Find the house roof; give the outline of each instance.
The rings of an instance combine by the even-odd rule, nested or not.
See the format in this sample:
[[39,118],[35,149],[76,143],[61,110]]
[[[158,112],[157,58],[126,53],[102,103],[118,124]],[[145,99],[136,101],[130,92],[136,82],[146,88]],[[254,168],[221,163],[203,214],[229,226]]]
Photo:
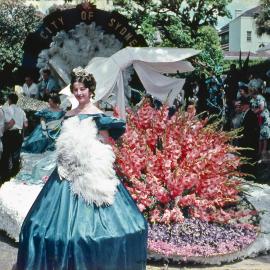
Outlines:
[[244,12],[237,17],[254,17],[254,15],[259,13],[261,8],[260,6],[257,6]]
[[221,28],[220,29],[219,31],[220,33],[229,31],[229,23],[228,23]]
[[259,13],[261,8],[260,6],[261,5],[257,6],[246,11],[242,13],[238,16],[225,25],[221,28],[220,28],[219,32],[221,33],[224,32],[228,32],[229,30],[229,26],[230,22],[231,22],[236,19],[242,17],[254,17],[254,15]]

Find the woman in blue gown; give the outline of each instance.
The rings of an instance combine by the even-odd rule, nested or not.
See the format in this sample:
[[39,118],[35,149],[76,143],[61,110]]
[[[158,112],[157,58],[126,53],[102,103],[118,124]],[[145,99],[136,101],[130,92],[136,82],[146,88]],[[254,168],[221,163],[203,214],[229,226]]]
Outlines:
[[46,270],[56,269],[67,270],[142,270],[146,268],[147,234],[147,223],[128,192],[118,179],[113,168],[114,155],[111,148],[106,142],[112,137],[116,139],[124,132],[125,126],[123,121],[106,116],[90,102],[90,98],[94,96],[95,82],[93,76],[78,68],[72,72],[71,89],[79,103],[77,108],[68,112],[56,145],[58,155],[57,167],[53,172],[35,201],[25,219],[21,229],[17,263],[17,269]]
[[22,152],[33,153],[41,153],[47,150],[53,150],[54,146],[55,140],[59,134],[60,129],[61,121],[64,115],[64,111],[60,109],[60,99],[58,95],[51,95],[48,101],[49,105],[49,108],[35,113],[35,116],[40,118],[41,122],[35,129],[28,137],[24,142],[22,148]]

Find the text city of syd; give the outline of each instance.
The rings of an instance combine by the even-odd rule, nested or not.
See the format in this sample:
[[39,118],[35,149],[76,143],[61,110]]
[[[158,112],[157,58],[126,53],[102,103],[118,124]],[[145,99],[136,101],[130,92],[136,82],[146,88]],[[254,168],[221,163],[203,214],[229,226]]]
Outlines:
[[[106,22],[107,26],[111,29],[113,33],[118,34],[122,37],[124,41],[128,43],[127,45],[132,47],[137,45],[138,42],[136,38],[133,33],[129,32],[127,27],[120,22],[115,18],[111,17],[108,22]],[[39,33],[42,39],[46,39],[50,38],[53,34],[63,29],[65,25],[65,24],[64,20],[62,16],[58,16],[60,17],[54,18],[51,22],[47,23],[43,30]],[[83,10],[82,12],[81,10],[80,18],[82,22],[89,22],[94,21],[94,11],[92,10],[87,11]]]

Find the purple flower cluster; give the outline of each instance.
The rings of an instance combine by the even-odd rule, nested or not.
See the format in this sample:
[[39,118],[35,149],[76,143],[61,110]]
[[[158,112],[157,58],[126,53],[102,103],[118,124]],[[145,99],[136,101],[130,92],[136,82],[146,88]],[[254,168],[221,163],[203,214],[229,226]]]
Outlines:
[[156,253],[167,257],[174,256],[188,257],[193,256],[212,256],[232,253],[240,250],[248,246],[256,239],[257,233],[256,228],[252,229],[244,226],[226,225],[204,222],[193,218],[191,219],[185,219],[183,223],[177,223],[172,225],[158,224],[149,224],[148,241],[148,251]]

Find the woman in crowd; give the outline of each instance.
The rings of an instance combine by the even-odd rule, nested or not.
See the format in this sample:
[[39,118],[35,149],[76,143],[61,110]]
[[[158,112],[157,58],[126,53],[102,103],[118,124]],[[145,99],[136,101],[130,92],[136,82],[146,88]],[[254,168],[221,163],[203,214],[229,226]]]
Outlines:
[[260,127],[260,131],[259,150],[259,156],[263,157],[266,154],[267,150],[267,142],[270,137],[270,116],[265,99],[262,95],[261,95],[259,90],[255,88],[253,88],[253,92],[251,102],[251,106],[253,110],[257,115]]
[[208,95],[207,102],[208,110],[210,114],[214,114],[221,115],[223,108],[223,103],[221,88],[221,83],[215,76],[211,76],[213,77],[209,77],[206,81],[206,83],[208,90]]
[[139,211],[135,203],[116,175],[113,168],[114,156],[112,149],[107,143],[112,138],[116,139],[125,131],[124,122],[104,115],[91,101],[95,92],[95,80],[91,74],[87,74],[83,69],[77,68],[72,72],[71,89],[79,103],[78,107],[68,112],[59,136],[56,147],[58,155],[57,162],[57,167],[51,175],[33,205],[24,221],[21,231],[17,263],[17,269],[21,270],[25,269],[46,270],[52,269],[103,270],[143,270],[146,266],[147,226],[145,219]]

